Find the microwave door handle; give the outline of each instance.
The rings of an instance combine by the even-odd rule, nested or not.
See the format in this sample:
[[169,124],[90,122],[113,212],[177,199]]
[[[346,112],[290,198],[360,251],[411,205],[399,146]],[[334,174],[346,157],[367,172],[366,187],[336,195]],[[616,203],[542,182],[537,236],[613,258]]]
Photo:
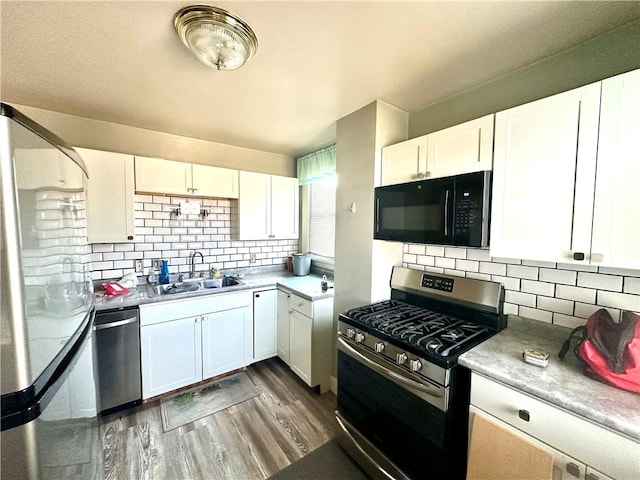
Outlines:
[[445,193],[445,197],[444,216],[444,236],[448,238],[448,221],[449,199],[449,195],[450,191],[446,189]]

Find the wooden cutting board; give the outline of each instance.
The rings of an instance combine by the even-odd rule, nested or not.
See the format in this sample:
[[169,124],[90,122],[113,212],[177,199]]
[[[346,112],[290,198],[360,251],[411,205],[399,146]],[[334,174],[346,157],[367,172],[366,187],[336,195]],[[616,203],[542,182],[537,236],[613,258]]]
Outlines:
[[473,420],[468,462],[467,480],[552,480],[553,456],[543,450],[481,416],[475,413]]

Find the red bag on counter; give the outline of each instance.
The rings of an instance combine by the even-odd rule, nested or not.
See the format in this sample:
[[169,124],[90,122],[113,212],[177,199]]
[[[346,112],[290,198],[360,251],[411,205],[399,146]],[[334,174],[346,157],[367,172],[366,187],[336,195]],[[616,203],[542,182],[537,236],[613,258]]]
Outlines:
[[580,339],[573,351],[583,364],[585,374],[608,383],[622,389],[634,392],[640,392],[640,316],[632,312],[622,311],[622,322],[616,324],[606,309],[600,309],[589,317],[585,326],[575,328],[563,345],[558,355],[562,360],[570,347],[571,340],[575,335]]

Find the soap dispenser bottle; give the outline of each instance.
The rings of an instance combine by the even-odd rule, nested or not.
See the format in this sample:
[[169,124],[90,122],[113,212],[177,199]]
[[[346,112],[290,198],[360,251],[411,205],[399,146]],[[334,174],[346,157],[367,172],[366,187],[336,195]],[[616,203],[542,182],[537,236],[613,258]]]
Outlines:
[[161,263],[161,269],[159,277],[159,282],[162,284],[167,284],[170,282],[169,281],[168,260],[162,260]]

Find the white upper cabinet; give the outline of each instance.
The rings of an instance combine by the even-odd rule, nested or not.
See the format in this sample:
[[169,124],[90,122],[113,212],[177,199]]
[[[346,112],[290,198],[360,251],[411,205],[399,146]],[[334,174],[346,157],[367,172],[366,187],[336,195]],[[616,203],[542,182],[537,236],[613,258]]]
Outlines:
[[89,243],[124,243],[134,241],[134,157],[131,155],[80,148],[76,148],[78,153],[86,164],[89,174],[89,178],[87,186],[87,234]]
[[190,193],[194,195],[227,198],[238,198],[238,170],[203,165],[191,164],[192,182],[192,189]]
[[238,240],[281,239],[294,239],[298,237],[298,200],[299,190],[297,178],[283,177],[259,173],[240,171],[239,180],[240,189],[239,193],[238,234]]
[[493,170],[493,191],[490,246],[491,256],[569,263],[589,254],[597,146],[600,93],[600,82],[507,110],[496,114],[495,143]]
[[593,233],[591,251],[591,263],[626,268],[640,268],[640,197],[638,192],[640,176],[640,69],[632,72],[604,80],[602,84],[602,96],[593,224]]
[[190,172],[191,164],[154,158],[135,156],[135,190],[139,192],[156,193],[183,195],[187,194],[187,174],[189,171],[189,184],[191,183]]
[[158,193],[180,195],[231,198],[238,198],[238,171],[231,169],[152,158],[135,156],[135,172],[136,176],[135,189],[140,192]]
[[640,69],[584,87],[498,113],[496,122],[490,251],[491,256],[629,268],[640,268],[640,203],[637,192],[640,170]]
[[486,170],[492,170],[494,124],[494,113],[484,117],[467,122],[427,135],[427,167],[426,178],[432,178]]
[[485,170],[491,170],[492,166],[494,115],[490,115],[466,122],[443,130],[382,148],[381,184],[385,185],[401,183]]
[[426,136],[422,136],[382,148],[381,173],[381,185],[386,185],[410,182],[423,179],[427,169],[427,141]]

